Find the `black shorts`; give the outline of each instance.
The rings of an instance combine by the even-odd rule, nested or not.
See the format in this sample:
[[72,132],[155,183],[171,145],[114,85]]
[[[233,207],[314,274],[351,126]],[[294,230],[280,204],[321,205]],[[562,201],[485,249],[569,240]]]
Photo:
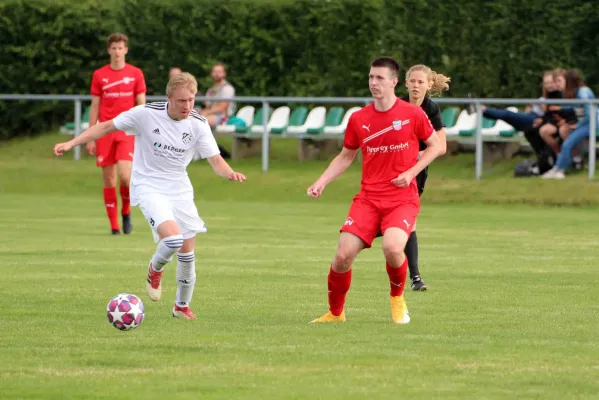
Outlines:
[[428,167],[427,167],[419,173],[416,178],[418,189],[419,196],[421,196],[424,190],[426,181],[428,176]]

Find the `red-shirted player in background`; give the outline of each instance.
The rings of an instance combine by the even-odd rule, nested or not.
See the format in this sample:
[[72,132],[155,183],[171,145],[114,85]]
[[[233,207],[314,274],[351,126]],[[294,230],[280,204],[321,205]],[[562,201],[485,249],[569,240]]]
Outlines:
[[[110,57],[110,64],[94,71],[91,86],[92,101],[89,118],[90,126],[112,119],[137,105],[145,103],[146,86],[144,76],[141,70],[125,62],[125,57],[128,51],[128,37],[120,33],[115,33],[109,36],[107,46]],[[117,195],[116,191],[117,175],[117,166],[120,185],[120,193],[122,201],[122,207],[121,211],[123,228],[125,235],[131,233],[133,226],[130,215],[129,185],[134,151],[134,136],[127,136],[122,130],[107,135],[96,141],[87,144],[86,149],[90,155],[95,155],[97,166],[102,168],[104,202],[113,234],[119,234],[120,230],[117,211]]]
[[[375,102],[352,114],[345,133],[343,149],[315,183],[306,192],[313,198],[319,197],[327,184],[340,175],[349,167],[359,148],[363,154],[361,190],[354,198],[347,218],[341,229],[339,244],[328,275],[328,287],[329,313],[311,322],[345,322],[344,302],[351,283],[352,263],[361,250],[370,247],[379,230],[383,233],[382,246],[386,261],[386,269],[390,280],[392,320],[398,324],[408,324],[410,319],[403,294],[405,287],[408,264],[404,249],[420,209],[418,190],[415,177],[442,152],[442,145],[427,116],[421,108],[397,98],[394,90],[398,82],[399,64],[393,58],[381,57],[372,61],[369,77],[369,87]],[[419,140],[423,140],[427,146],[419,160]]]

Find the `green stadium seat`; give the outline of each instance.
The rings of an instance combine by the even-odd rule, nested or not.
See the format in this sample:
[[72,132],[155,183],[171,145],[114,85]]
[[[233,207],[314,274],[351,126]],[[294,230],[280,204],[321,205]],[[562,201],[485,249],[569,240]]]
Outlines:
[[[85,108],[83,113],[81,117],[81,132],[82,132],[89,128],[89,116],[91,109],[91,105]],[[64,134],[75,135],[75,122],[69,122],[59,128],[59,131]]]
[[304,124],[309,110],[305,107],[301,106],[294,109],[290,116],[288,125],[282,128],[274,127],[276,128],[271,129],[271,133],[277,134],[281,134],[290,126],[296,127]]
[[[282,106],[275,109],[271,115],[266,127],[269,133],[274,129],[281,131],[285,129],[288,126],[290,118],[290,108],[287,106]],[[254,123],[250,130],[254,134],[258,134],[263,133],[264,128],[262,120],[258,124]]]
[[[474,118],[471,120],[474,122],[474,126],[472,128],[468,129],[460,130],[459,133],[460,136],[474,136],[476,133],[476,114],[473,114]],[[483,130],[492,128],[496,125],[497,121],[483,117],[482,126]]]
[[447,107],[449,108],[445,108],[442,112],[442,121],[445,127],[448,128],[455,126],[458,117],[459,109],[458,107]]
[[[241,134],[250,132],[251,127],[255,125],[259,125],[261,126],[263,122],[262,119],[264,111],[264,110],[265,109],[261,108],[255,112],[252,124],[245,127],[237,127],[236,129],[236,133],[240,133]],[[270,120],[270,116],[272,112],[272,107],[268,107],[269,112],[268,117]]]
[[287,133],[293,135],[299,135],[306,134],[309,129],[316,129],[324,127],[326,115],[326,108],[322,106],[319,106],[312,109],[308,114],[305,121],[302,125],[298,126],[289,126],[286,130]]
[[341,107],[332,107],[327,112],[325,120],[324,125],[320,127],[308,128],[307,131],[308,134],[318,134],[323,133],[325,127],[329,127],[338,126],[341,122],[343,118],[344,109]]
[[224,124],[217,125],[215,129],[217,133],[235,133],[238,128],[242,130],[247,129],[252,123],[254,116],[255,110],[254,106],[247,105],[239,109],[235,116],[236,117],[231,118]]
[[328,126],[324,126],[324,134],[333,135],[341,135],[345,133],[349,119],[354,112],[359,111],[362,107],[352,107],[346,111],[344,116],[342,120],[338,125]]

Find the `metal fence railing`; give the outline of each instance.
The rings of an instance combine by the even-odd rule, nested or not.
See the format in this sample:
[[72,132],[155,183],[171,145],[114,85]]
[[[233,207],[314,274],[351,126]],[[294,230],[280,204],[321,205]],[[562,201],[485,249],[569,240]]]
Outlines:
[[[597,105],[599,105],[599,99],[580,100],[576,99],[513,99],[491,98],[436,98],[435,102],[440,104],[463,105],[474,106],[477,114],[477,122],[475,138],[475,177],[478,181],[482,176],[483,166],[482,104],[507,105],[547,104],[568,105],[590,105],[590,125],[588,179],[594,179],[596,156],[596,136],[592,133],[597,133]],[[336,104],[368,104],[372,102],[372,98],[334,97],[252,97],[239,96],[234,99],[236,103],[256,103],[261,104],[264,110],[262,124],[263,128],[262,153],[262,171],[268,171],[269,165],[269,133],[267,128],[269,112],[268,111],[271,104],[283,104],[302,103],[313,104],[317,103]],[[75,125],[75,135],[79,135],[81,131],[82,102],[91,102],[91,95],[45,95],[23,94],[0,94],[0,100],[58,101],[70,101],[74,103]],[[230,100],[225,98],[197,96],[196,102]],[[147,101],[163,101],[168,99],[164,96],[147,96]],[[74,160],[80,160],[80,149],[78,145],[74,150]]]

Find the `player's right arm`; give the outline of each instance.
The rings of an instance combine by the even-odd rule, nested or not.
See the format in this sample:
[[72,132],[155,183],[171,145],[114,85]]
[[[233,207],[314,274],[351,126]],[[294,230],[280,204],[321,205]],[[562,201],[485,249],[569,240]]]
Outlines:
[[359,148],[359,143],[355,128],[355,121],[352,114],[348,123],[344,138],[344,146],[339,155],[336,156],[331,162],[327,168],[314,184],[307,189],[308,196],[315,198],[320,197],[326,185],[346,171],[353,161]]
[[70,151],[73,147],[90,142],[96,140],[105,135],[112,132],[117,131],[117,129],[114,124],[113,120],[109,120],[92,126],[82,134],[67,142],[61,143],[56,144],[54,148],[54,153],[58,156],[62,156],[63,152]]
[[[90,109],[89,118],[89,125],[90,127],[97,124],[99,114],[100,100],[100,96],[92,96],[92,100]],[[89,155],[96,155],[96,146],[93,140],[86,145],[86,149]]]
[[92,98],[89,116],[89,125],[90,127],[96,124],[97,124],[99,115],[100,101],[100,97],[92,94]]
[[140,121],[144,120],[146,109],[144,105],[140,105],[120,114],[115,118],[111,120],[102,122],[92,126],[83,133],[68,142],[55,144],[54,152],[57,156],[61,156],[64,151],[68,151],[76,146],[94,141],[107,134],[116,131],[124,131],[128,135],[136,135],[140,133]]

